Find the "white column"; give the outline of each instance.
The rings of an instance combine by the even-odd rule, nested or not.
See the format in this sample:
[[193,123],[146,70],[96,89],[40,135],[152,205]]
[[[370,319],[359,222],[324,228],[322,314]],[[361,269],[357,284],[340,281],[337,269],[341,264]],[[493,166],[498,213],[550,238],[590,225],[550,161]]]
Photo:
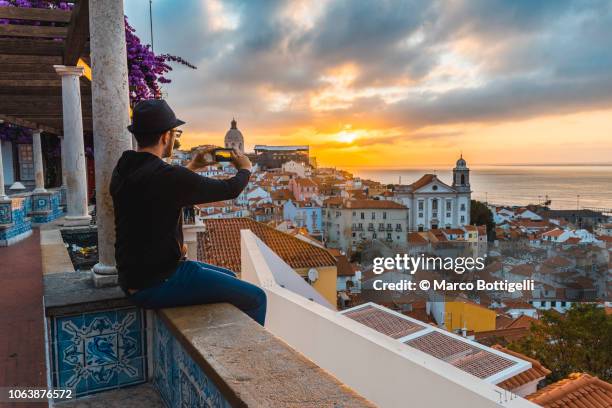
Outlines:
[[98,0],[89,2],[90,41],[92,68],[92,87],[93,133],[96,183],[96,213],[98,229],[98,243],[99,263],[93,267],[94,285],[101,286],[116,283],[117,275],[114,246],[115,239],[114,215],[111,195],[108,189],[113,169],[123,152],[132,148],[131,136],[127,130],[129,123],[129,101],[127,57],[125,33],[123,0]]
[[35,188],[34,192],[37,193],[46,191],[44,185],[44,171],[41,142],[41,130],[34,130],[32,136],[33,150],[33,154],[35,177]]
[[4,175],[3,171],[4,171],[3,165],[2,150],[2,143],[0,140],[0,201],[9,199],[5,192],[5,184]]
[[65,137],[62,135],[60,135],[60,146],[61,150],[60,155],[61,153],[61,159],[62,183],[61,187],[65,189],[67,184],[66,175],[66,162],[65,141]]
[[84,147],[82,112],[79,77],[83,75],[84,67],[54,65],[55,69],[62,79],[63,128],[64,132],[62,143],[62,178],[66,192],[66,199],[67,213],[65,217],[66,223],[72,225],[87,225],[91,218],[88,213],[87,198],[86,161]]

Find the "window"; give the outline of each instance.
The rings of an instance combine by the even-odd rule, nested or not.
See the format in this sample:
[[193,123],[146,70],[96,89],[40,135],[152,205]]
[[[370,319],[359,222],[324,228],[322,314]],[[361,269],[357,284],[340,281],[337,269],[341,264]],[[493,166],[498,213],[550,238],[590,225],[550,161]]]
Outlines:
[[438,187],[439,186],[436,185],[432,186],[432,190],[435,191],[439,190],[438,189]]
[[396,231],[401,231],[402,227],[401,224],[397,223],[399,224],[396,224]]
[[465,217],[463,214],[460,218],[460,222],[463,223],[465,223]]
[[451,204],[452,206],[451,202],[452,201],[447,201],[446,204],[446,209],[447,211],[451,211],[451,207],[452,209]]
[[541,301],[541,307],[545,307],[547,306],[547,302],[545,301]]
[[423,218],[423,213],[422,212],[418,214],[419,219],[420,218]]
[[460,207],[461,211],[465,211],[466,209],[465,203],[462,203]]
[[555,301],[551,301],[551,307],[557,307],[557,302]]
[[561,301],[561,307],[565,307],[567,306],[567,302],[565,301]]
[[352,234],[353,239],[354,238],[356,237],[356,233],[354,231]]
[[34,180],[34,173],[33,152],[31,144],[17,144],[18,151],[19,169],[20,176],[20,180],[25,181]]
[[365,219],[365,213],[363,212],[360,213],[360,218],[363,219]]
[[355,215],[356,217],[356,213],[354,210],[352,213],[353,218]]
[[461,179],[460,184],[463,185],[465,184],[465,175],[463,174],[461,174],[460,181]]
[[387,219],[387,213],[385,212],[383,212],[383,219]]
[[423,232],[424,231],[424,227],[423,226],[419,226],[418,228],[418,232]]
[[390,241],[392,240],[392,235],[391,233],[387,233],[387,240],[391,240]]
[[438,208],[438,201],[437,199],[433,199],[432,202],[432,210],[436,211]]
[[451,218],[451,213],[446,213],[446,217],[449,218]]
[[374,232],[372,236],[374,238],[372,239],[377,239],[377,234]]
[[418,210],[421,211],[424,209],[424,203],[423,201],[419,201],[418,204]]
[[375,212],[372,212],[371,215],[371,219],[374,220],[375,220]]

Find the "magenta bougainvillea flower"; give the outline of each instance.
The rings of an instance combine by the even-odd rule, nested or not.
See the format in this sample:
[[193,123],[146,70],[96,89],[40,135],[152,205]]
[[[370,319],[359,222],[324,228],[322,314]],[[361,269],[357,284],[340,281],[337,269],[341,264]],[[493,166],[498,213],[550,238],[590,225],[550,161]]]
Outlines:
[[[168,63],[177,63],[195,69],[196,67],[179,57],[168,54],[156,55],[151,49],[150,45],[142,43],[125,16],[125,28],[126,36],[130,97],[130,101],[132,105],[141,100],[161,97],[161,84],[170,83],[170,79],[164,76],[173,69]],[[72,9],[72,3],[64,2],[37,0],[0,0],[0,7],[47,8],[57,8],[67,10]],[[11,140],[26,143],[31,141],[31,130],[8,124],[3,122],[0,126],[0,140]],[[20,24],[24,22],[0,19],[0,24]],[[39,25],[52,25],[55,23],[35,22]]]

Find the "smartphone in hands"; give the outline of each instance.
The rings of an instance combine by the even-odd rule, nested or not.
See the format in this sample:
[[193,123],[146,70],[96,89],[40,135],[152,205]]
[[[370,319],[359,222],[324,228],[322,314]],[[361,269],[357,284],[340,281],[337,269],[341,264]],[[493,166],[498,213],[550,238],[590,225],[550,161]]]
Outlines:
[[232,159],[232,155],[233,149],[225,148],[218,148],[213,150],[214,161],[217,162],[230,162]]

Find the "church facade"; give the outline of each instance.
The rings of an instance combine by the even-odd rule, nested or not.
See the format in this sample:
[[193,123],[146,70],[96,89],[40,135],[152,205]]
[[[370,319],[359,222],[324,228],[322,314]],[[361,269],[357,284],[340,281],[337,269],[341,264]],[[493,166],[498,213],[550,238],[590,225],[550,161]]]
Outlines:
[[410,185],[397,185],[394,192],[394,200],[408,207],[408,221],[409,231],[425,231],[442,228],[456,228],[470,224],[470,205],[471,199],[470,172],[465,160],[461,156],[453,170],[453,179],[451,185],[446,184],[434,174],[426,174]]

